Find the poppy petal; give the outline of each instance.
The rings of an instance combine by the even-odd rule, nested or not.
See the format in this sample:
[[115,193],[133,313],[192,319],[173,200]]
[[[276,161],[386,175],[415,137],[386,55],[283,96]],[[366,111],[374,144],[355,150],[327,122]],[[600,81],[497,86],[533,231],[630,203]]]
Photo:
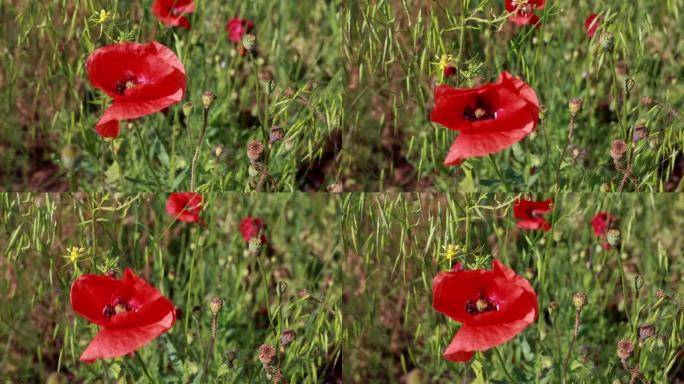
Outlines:
[[482,287],[492,284],[493,276],[490,271],[484,270],[456,270],[458,271],[441,272],[435,276],[432,283],[433,301],[433,308],[455,320],[461,322],[472,321],[473,316],[466,311],[465,303],[469,300],[479,295]]
[[174,311],[167,314],[164,318],[157,322],[137,327],[120,329],[106,328],[101,329],[80,357],[81,362],[91,363],[100,358],[109,358],[123,356],[135,351],[170,329],[174,324],[176,319]]
[[459,330],[448,347],[453,351],[457,351],[463,353],[487,350],[506,342],[514,337],[535,321],[535,313],[531,310],[524,318],[505,323],[500,323],[484,325],[480,325],[464,324]]
[[115,297],[129,297],[133,295],[133,290],[114,277],[105,275],[85,274],[77,278],[72,284],[70,292],[70,299],[71,305],[74,311],[88,320],[102,326],[107,325],[109,321],[104,315],[103,308],[112,302]]

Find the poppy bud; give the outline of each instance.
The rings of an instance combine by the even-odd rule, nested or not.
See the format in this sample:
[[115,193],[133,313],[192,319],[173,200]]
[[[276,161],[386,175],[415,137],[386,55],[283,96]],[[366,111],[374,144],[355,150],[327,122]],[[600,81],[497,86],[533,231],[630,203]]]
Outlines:
[[640,100],[640,102],[642,106],[649,107],[655,104],[655,100],[652,97],[648,96],[643,96]]
[[242,40],[242,44],[246,51],[251,52],[249,53],[254,52],[254,51],[256,47],[256,37],[254,34],[248,33],[243,36]]
[[264,150],[264,145],[258,140],[253,139],[248,142],[247,147],[247,155],[250,161],[255,162],[259,160]]
[[285,292],[287,289],[288,285],[286,281],[281,280],[277,282],[276,290],[278,296],[282,296]]
[[612,141],[610,153],[613,160],[617,162],[618,161],[622,159],[624,155],[627,150],[627,145],[624,140],[619,139]]
[[259,347],[258,357],[262,364],[265,366],[269,365],[273,360],[275,356],[276,352],[275,347],[269,344],[264,344]]
[[182,106],[182,110],[185,117],[189,117],[190,116],[192,112],[193,106],[192,102],[185,102]]
[[610,184],[606,183],[602,183],[600,187],[600,191],[604,193],[609,193],[611,191],[611,187]]
[[331,193],[339,193],[343,192],[343,188],[342,184],[338,183],[334,183],[327,186],[327,191]]
[[452,65],[448,65],[444,67],[443,72],[444,77],[450,77],[456,74],[456,67]]
[[211,91],[205,91],[202,95],[202,100],[203,106],[205,109],[209,109],[216,98],[216,95]]
[[621,234],[620,230],[616,229],[611,229],[607,231],[607,240],[610,245],[615,248],[616,247],[620,244],[621,238]]
[[634,79],[630,77],[626,79],[624,84],[626,93],[630,93],[631,92],[635,84],[635,83]]
[[614,44],[614,37],[612,33],[608,32],[605,32],[601,34],[600,38],[599,43],[601,47],[604,51],[609,52],[613,50]]
[[268,81],[268,88],[269,94],[273,93],[275,91],[277,84],[275,80],[272,79]]
[[580,311],[584,306],[587,302],[587,295],[583,292],[578,292],[574,294],[573,299],[573,303],[577,311]]
[[248,243],[248,247],[250,252],[251,253],[255,256],[259,255],[261,252],[262,246],[262,242],[260,238],[261,237],[256,236],[256,237],[251,238]]
[[81,151],[79,147],[75,145],[71,144],[64,147],[61,152],[61,158],[63,166],[68,170],[70,170],[74,168],[78,162],[80,158]]
[[655,327],[651,324],[643,324],[639,326],[639,341],[643,341],[654,336],[656,332]]
[[634,128],[633,137],[633,142],[637,142],[648,137],[648,130],[646,126],[642,123],[638,123]]
[[272,144],[280,140],[284,137],[284,130],[280,127],[273,127],[270,129],[269,138],[269,143]]
[[583,106],[583,100],[579,98],[575,98],[571,100],[570,100],[568,105],[571,116],[576,116],[581,110]]
[[281,345],[286,346],[296,339],[296,334],[294,330],[289,328],[284,330],[283,330],[281,334]]
[[626,339],[623,339],[618,342],[617,347],[617,353],[620,359],[623,360],[629,359],[634,349],[633,345],[630,341]]
[[223,304],[223,300],[221,298],[215,297],[211,299],[210,304],[210,309],[213,315],[217,315],[221,309]]

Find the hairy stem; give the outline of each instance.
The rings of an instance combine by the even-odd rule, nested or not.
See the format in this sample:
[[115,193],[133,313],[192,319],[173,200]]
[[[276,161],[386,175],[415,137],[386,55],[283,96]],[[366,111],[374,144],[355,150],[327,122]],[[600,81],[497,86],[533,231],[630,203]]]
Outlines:
[[203,125],[198,143],[192,160],[191,171],[191,178],[190,191],[193,192],[195,191],[195,185],[196,165],[200,150],[204,140],[208,123],[208,114],[209,108],[203,108]]

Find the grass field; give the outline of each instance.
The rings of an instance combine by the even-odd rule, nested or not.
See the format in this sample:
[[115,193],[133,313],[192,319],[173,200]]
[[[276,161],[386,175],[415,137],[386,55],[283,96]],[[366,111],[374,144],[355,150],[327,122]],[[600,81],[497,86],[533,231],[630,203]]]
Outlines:
[[[192,30],[163,26],[151,13],[152,1],[86,0],[65,0],[42,2],[11,0],[0,3],[0,25],[3,37],[0,42],[0,122],[3,134],[0,140],[0,190],[94,191],[113,190],[125,192],[187,190],[190,186],[190,166],[202,129],[202,93],[213,91],[218,96],[208,115],[208,125],[197,163],[197,188],[203,191],[239,191],[259,189],[266,191],[323,190],[338,180],[336,157],[341,145],[342,81],[341,49],[342,35],[338,13],[340,1],[304,0],[294,7],[284,2],[260,1],[198,1],[195,12],[188,15]],[[96,49],[116,42],[127,41],[146,43],[154,40],[171,48],[183,63],[188,78],[185,99],[169,108],[166,114],[159,113],[122,123],[121,134],[116,140],[106,140],[95,134],[95,124],[110,101],[109,97],[89,83],[85,66],[86,58]],[[273,145],[268,157],[262,162],[272,181],[259,186],[249,174],[250,163],[246,154],[248,140],[255,139],[267,144],[269,129],[275,126],[283,128],[285,137]],[[234,16],[254,21],[257,50],[255,55],[240,56],[236,51],[241,45],[229,41],[225,23]],[[181,106],[187,100],[195,105],[189,118],[182,117]],[[63,159],[62,152],[68,150],[68,158],[80,160],[76,168],[70,168]]]
[[[269,195],[207,194],[202,215],[205,224],[176,222],[164,212],[165,196],[148,194],[120,195],[78,193],[74,194],[2,194],[0,204],[0,272],[0,381],[4,383],[201,383],[270,383],[258,358],[260,345],[268,343],[278,347],[284,330],[293,329],[297,338],[279,353],[279,367],[289,383],[341,383],[341,352],[342,316],[340,310],[342,254],[341,239],[328,233],[338,227],[339,202],[333,197],[280,194]],[[112,269],[121,273],[127,266],[161,291],[178,309],[178,320],[172,329],[138,351],[136,356],[99,360],[89,365],[78,361],[79,356],[93,337],[97,327],[71,311],[69,295],[71,282],[78,276],[87,273],[100,274]],[[267,243],[259,256],[251,254],[238,229],[239,221],[246,216],[261,217],[266,224]],[[213,352],[209,358],[212,315],[209,304],[213,297],[224,298],[224,304],[218,315],[217,335]],[[202,380],[203,365],[208,364],[206,381]],[[82,248],[72,260],[71,247]]]
[[[684,379],[684,315],[680,300],[683,290],[684,263],[681,257],[684,201],[680,195],[626,194],[560,194],[556,196],[554,210],[546,216],[552,225],[551,231],[523,231],[516,227],[511,207],[515,194],[389,194],[347,195],[343,207],[346,262],[343,314],[348,337],[344,343],[344,376],[346,381],[358,383],[556,383],[677,383]],[[494,349],[476,354],[470,363],[449,363],[440,356],[458,329],[456,322],[432,309],[432,278],[440,271],[448,271],[457,261],[471,268],[487,266],[493,256],[530,281],[538,296],[539,314],[538,321],[516,337]],[[621,231],[622,245],[617,249],[604,250],[592,229],[591,219],[601,210],[619,218],[616,226]],[[628,363],[642,374],[633,381],[621,364],[616,351],[620,339],[630,340],[635,348]],[[572,352],[568,353],[574,331],[576,311],[572,295],[584,291],[588,300],[581,312],[577,338]],[[653,325],[655,335],[639,339],[643,325]],[[539,201],[549,196],[536,196]]]
[[[681,190],[683,134],[682,109],[684,98],[682,50],[684,46],[682,13],[684,4],[681,0],[651,1],[547,1],[545,8],[534,11],[541,19],[541,27],[517,26],[506,20],[504,1],[449,0],[437,1],[386,0],[369,2],[350,2],[345,16],[350,32],[344,45],[347,70],[345,102],[345,142],[353,143],[342,160],[348,190],[371,191],[447,191],[456,186],[463,191],[598,191],[603,183],[612,190],[618,190],[623,176],[614,166],[610,154],[612,141],[621,139],[629,143],[623,167],[631,170],[635,179],[624,186],[625,191]],[[443,162],[456,134],[428,119],[434,105],[433,90],[438,83],[467,88],[494,81],[503,69],[521,78],[535,90],[541,105],[540,123],[536,131],[508,149],[482,158],[472,158],[457,167],[444,167]],[[568,143],[569,112],[567,103],[574,98],[582,98],[584,107],[576,117],[574,138]],[[599,13],[600,27],[592,39],[585,34],[584,20],[592,13]],[[447,54],[457,71],[455,76],[446,79],[437,64]],[[632,144],[634,127],[646,126],[648,137]],[[613,49],[603,50],[603,33],[612,34]]]

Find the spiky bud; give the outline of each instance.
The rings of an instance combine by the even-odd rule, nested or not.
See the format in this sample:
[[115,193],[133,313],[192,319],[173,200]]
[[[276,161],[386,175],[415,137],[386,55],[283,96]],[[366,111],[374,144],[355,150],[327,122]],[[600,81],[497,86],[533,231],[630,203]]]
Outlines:
[[620,244],[621,238],[621,231],[618,229],[609,229],[607,232],[607,240],[610,245],[614,248],[618,246]]
[[569,101],[568,105],[569,111],[571,116],[575,116],[582,110],[583,104],[583,100],[579,98],[574,98]]
[[617,352],[618,356],[621,360],[625,360],[629,359],[634,349],[632,342],[626,339],[623,339],[618,342],[617,347]]
[[209,109],[215,100],[216,99],[216,95],[211,91],[205,91],[202,95],[202,100],[203,106],[205,109]]
[[264,344],[259,347],[258,356],[259,359],[264,366],[268,366],[273,360],[276,354],[276,350],[274,346],[269,344]]
[[655,327],[651,324],[643,324],[639,326],[639,341],[643,341],[654,336],[656,332]]
[[242,44],[246,51],[250,52],[250,53],[255,51],[256,47],[256,37],[254,34],[248,33],[243,36],[242,40]]
[[294,330],[290,328],[289,328],[282,330],[280,341],[281,339],[281,345],[286,346],[292,342],[296,339],[296,334]]
[[587,301],[587,295],[583,292],[578,292],[574,294],[573,299],[573,304],[575,307],[576,311],[581,311],[584,306],[586,305]]
[[220,311],[222,307],[224,302],[221,298],[215,297],[211,299],[210,304],[210,309],[213,315],[217,315]]
[[614,44],[614,37],[612,33],[608,32],[605,32],[601,34],[600,38],[599,43],[601,47],[604,51],[609,52],[613,50]]
[[256,256],[260,254],[262,249],[262,243],[261,238],[257,236],[252,238],[249,241],[248,247],[250,253]]
[[269,134],[269,143],[272,144],[280,140],[284,137],[284,132],[283,128],[277,126],[275,127],[271,127]]
[[633,135],[633,142],[637,142],[644,139],[648,137],[648,130],[646,126],[642,123],[638,123],[634,128]]
[[610,154],[614,161],[617,162],[622,159],[627,150],[627,145],[625,141],[620,139],[619,139],[612,141],[611,147]]
[[255,162],[259,160],[262,155],[264,151],[264,144],[254,138],[247,143],[247,156],[251,162]]

